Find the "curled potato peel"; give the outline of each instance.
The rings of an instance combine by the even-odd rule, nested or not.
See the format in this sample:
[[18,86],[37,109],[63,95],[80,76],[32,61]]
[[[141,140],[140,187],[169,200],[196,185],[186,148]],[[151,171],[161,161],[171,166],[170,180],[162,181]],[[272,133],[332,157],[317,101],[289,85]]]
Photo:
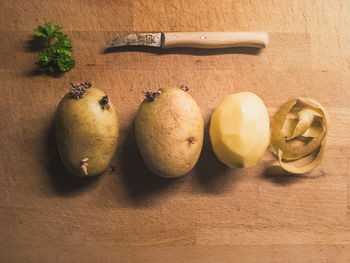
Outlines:
[[[289,172],[297,174],[305,173],[316,167],[321,163],[325,147],[327,128],[327,115],[323,106],[315,100],[308,98],[295,98],[282,105],[276,113],[271,123],[271,132],[270,147],[273,153],[277,155],[279,161],[282,168]],[[316,154],[313,160],[307,164],[302,166],[296,166],[296,161],[300,160],[308,156],[313,153]]]

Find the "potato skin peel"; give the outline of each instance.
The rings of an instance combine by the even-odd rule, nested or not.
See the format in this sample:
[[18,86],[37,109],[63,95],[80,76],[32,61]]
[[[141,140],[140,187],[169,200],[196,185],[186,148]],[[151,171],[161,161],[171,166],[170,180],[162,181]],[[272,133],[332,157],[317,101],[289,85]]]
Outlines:
[[174,177],[178,177],[187,174],[194,166],[199,158],[203,142],[204,127],[202,115],[198,106],[194,99],[185,91],[179,88],[169,88],[160,89],[160,94],[152,101],[146,98],[140,106],[135,119],[135,131],[138,147],[146,165],[151,172],[160,176],[169,178]]
[[[279,108],[274,117],[271,123],[271,134],[270,147],[273,153],[277,155],[278,160],[282,168],[290,173],[299,174],[303,174],[308,172],[321,164],[326,144],[327,126],[328,117],[325,109],[321,104],[314,100],[309,98],[296,98],[288,101]],[[300,109],[298,113],[299,122],[296,126],[294,132],[289,126],[289,131],[283,130],[288,115],[296,104],[299,104]],[[317,150],[319,151],[313,160],[304,166],[298,167],[291,162],[284,162],[287,161],[293,161],[301,159]],[[318,133],[311,130],[312,121],[308,119],[316,115],[322,119],[322,128]],[[292,143],[288,140],[297,138],[297,136],[301,136],[312,139],[304,146]],[[293,135],[291,136],[286,136],[286,132]]]
[[88,158],[87,165],[87,176],[93,176],[101,173],[107,169],[114,154],[117,146],[118,130],[118,122],[114,106],[109,102],[110,107],[109,110],[101,108],[100,101],[107,94],[96,88],[88,88],[82,98],[76,99],[72,97],[71,93],[66,94],[61,101],[58,106],[55,117],[55,130],[57,143],[59,154],[63,163],[68,170],[75,175],[80,176],[86,176],[81,167],[83,158]]

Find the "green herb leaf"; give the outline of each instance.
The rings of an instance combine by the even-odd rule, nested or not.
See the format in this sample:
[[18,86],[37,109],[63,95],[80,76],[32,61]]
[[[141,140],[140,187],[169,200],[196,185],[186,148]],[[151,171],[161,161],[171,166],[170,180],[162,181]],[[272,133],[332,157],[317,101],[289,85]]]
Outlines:
[[41,26],[38,26],[35,30],[34,28],[34,32],[35,36],[39,37],[43,37],[46,38],[46,33],[45,29]]
[[57,58],[57,64],[59,68],[62,72],[66,72],[73,68],[75,66],[75,62],[70,56],[63,54]]
[[39,58],[42,64],[42,65],[46,65],[52,61],[54,56],[54,55],[51,48],[49,47],[44,49],[40,51],[39,52]]
[[41,71],[51,73],[55,73],[66,72],[70,70],[75,66],[75,62],[72,58],[72,46],[71,41],[68,36],[64,34],[59,30],[62,28],[50,22],[48,22],[43,26],[38,26],[34,31],[34,35],[47,41],[47,47],[46,47],[38,52],[39,57],[39,61],[36,63]]

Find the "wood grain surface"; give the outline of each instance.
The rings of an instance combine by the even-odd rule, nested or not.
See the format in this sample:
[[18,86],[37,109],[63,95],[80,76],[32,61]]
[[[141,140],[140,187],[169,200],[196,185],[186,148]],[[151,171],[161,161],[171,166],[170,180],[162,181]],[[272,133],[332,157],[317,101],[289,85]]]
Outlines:
[[[216,0],[140,0],[136,1],[90,0],[50,1],[46,0],[0,0],[0,75],[1,85],[0,110],[0,262],[350,262],[350,88],[350,1],[344,0],[296,1],[258,0],[242,1]],[[325,158],[321,166],[312,172],[313,178],[285,174],[274,167],[275,159],[268,150],[256,166],[246,169],[229,169],[219,162],[212,152],[208,136],[208,124],[211,113],[227,94],[246,90],[254,92],[260,96],[268,107],[271,116],[282,103],[295,96],[309,96],[321,102],[329,111],[331,122]],[[206,125],[204,148],[198,163],[188,175],[174,180],[163,179],[147,172],[136,145],[133,126],[134,115],[143,99],[142,91],[157,89],[169,84],[179,86],[185,83],[201,108]],[[91,80],[94,86],[106,91],[117,108],[120,122],[120,134],[118,149],[110,169],[97,178],[88,179],[74,178],[68,175],[58,158],[52,126],[53,117],[59,100],[70,90],[69,81]],[[104,48],[108,41],[122,33],[139,31],[268,31],[270,39],[267,49],[232,48],[217,50],[180,49],[156,51],[145,48],[121,49],[106,53]],[[37,58],[32,29],[50,20],[61,26],[73,41],[76,68],[59,78],[38,74],[34,64]]]

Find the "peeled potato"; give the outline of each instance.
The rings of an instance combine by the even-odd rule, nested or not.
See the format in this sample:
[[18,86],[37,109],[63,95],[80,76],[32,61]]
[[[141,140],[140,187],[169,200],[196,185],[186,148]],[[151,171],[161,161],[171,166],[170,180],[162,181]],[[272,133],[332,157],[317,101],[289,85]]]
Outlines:
[[55,128],[58,150],[63,163],[70,172],[78,176],[93,176],[101,173],[108,167],[116,149],[118,134],[118,122],[115,110],[105,93],[96,88],[90,88],[91,84],[87,82],[79,84],[73,84],[72,92],[66,94],[60,103],[57,109],[55,119]]
[[178,177],[186,174],[194,167],[199,157],[202,148],[204,128],[202,116],[199,107],[193,98],[187,92],[189,88],[182,86],[182,88],[164,88],[154,92],[149,92],[145,93],[147,97],[140,106],[135,121],[135,130],[138,147],[147,167],[155,174],[165,177]]
[[230,167],[249,167],[254,165],[264,153],[269,144],[270,132],[270,127],[268,114],[265,106],[262,100],[256,94],[249,92],[242,92],[229,95],[221,102],[212,115],[210,126],[210,137],[213,150],[220,161]]

